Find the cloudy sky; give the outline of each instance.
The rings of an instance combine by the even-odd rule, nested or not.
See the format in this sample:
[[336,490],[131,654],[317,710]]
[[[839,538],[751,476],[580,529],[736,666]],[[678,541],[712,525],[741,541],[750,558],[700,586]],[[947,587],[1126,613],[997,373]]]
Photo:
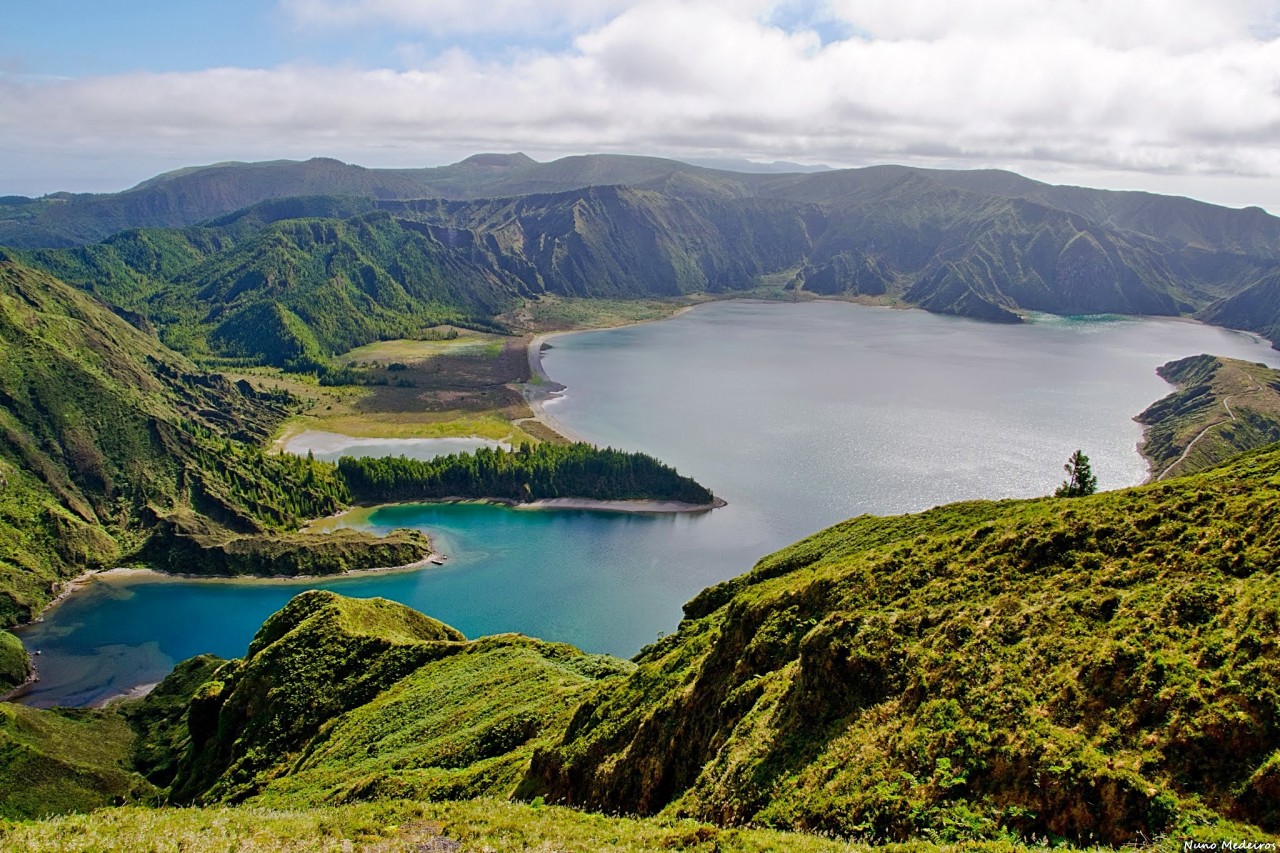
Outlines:
[[1280,3],[1255,0],[400,0],[0,0],[0,194],[119,190],[167,168],[218,161],[331,156],[368,166],[437,166],[479,151],[523,151],[538,159],[600,151],[707,159],[742,159],[853,166],[890,162],[950,168],[1004,167],[1051,182],[1184,194],[1234,206],[1255,204],[1280,214]]

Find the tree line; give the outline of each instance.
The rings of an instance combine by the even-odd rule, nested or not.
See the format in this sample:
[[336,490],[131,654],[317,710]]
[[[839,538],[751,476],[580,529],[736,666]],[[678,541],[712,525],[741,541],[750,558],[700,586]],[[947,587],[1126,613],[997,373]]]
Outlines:
[[452,498],[490,498],[524,502],[556,498],[575,498],[599,500],[652,500],[702,504],[713,503],[714,495],[704,487],[651,456],[579,443],[564,445],[545,443],[534,446],[524,444],[517,450],[482,448],[473,453],[454,454],[429,460],[403,458],[340,458],[337,469],[356,500],[371,502],[406,501]]

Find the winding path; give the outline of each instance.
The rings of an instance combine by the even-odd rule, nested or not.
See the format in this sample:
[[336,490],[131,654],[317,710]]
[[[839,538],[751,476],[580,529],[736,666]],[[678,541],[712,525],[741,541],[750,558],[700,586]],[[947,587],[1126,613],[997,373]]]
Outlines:
[[1231,408],[1229,402],[1232,398],[1246,394],[1259,392],[1263,389],[1249,376],[1250,381],[1254,383],[1255,387],[1239,394],[1227,395],[1221,401],[1230,421],[1219,421],[1205,427],[1188,443],[1181,455],[1156,478],[1156,482],[1161,481],[1183,462],[1199,440],[1211,430],[1216,427],[1229,422],[1237,422],[1237,418]]

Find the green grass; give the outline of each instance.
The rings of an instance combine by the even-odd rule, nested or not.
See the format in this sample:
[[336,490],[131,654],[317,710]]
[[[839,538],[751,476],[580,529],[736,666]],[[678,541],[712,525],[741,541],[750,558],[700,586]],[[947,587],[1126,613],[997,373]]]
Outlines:
[[[490,800],[432,803],[401,801],[295,810],[256,807],[185,809],[117,808],[36,823],[12,824],[0,830],[0,842],[6,850],[93,853],[182,850],[188,853],[274,853],[280,851],[361,851],[368,853],[406,853],[448,848],[430,846],[442,838],[460,842],[467,853],[646,853],[657,850],[718,851],[725,853],[838,853],[865,848],[812,836],[761,830],[722,830],[706,824],[592,815],[557,807],[541,807]],[[932,845],[917,845],[907,849],[927,851],[943,850]],[[1007,846],[990,845],[992,853],[1012,849]]]
[[705,300],[705,298],[680,297],[665,299],[643,299],[631,300],[567,297],[544,294],[539,299],[527,301],[522,309],[502,318],[514,327],[539,332],[611,327],[658,320],[670,317],[681,309]]
[[0,631],[0,693],[24,683],[30,673],[30,659],[20,639],[7,631]]
[[[353,437],[368,438],[422,438],[473,437],[512,442],[517,445],[523,441],[538,443],[518,426],[497,415],[454,412],[437,413],[421,412],[380,413],[344,414],[294,419],[284,436],[293,435],[308,429],[332,432]],[[277,439],[278,444],[285,439]]]
[[[756,828],[726,828],[689,820],[608,816],[565,808],[481,798],[469,801],[423,802],[401,800],[299,809],[270,808],[259,806],[189,808],[108,808],[89,815],[72,815],[41,821],[0,825],[0,842],[6,850],[54,853],[133,853],[140,851],[200,853],[258,853],[332,851],[371,853],[423,853],[452,840],[466,853],[650,853],[669,850],[708,853],[1015,853],[1048,848],[1049,843],[1022,844],[1012,840],[950,844],[922,840],[873,846],[815,835]],[[1146,849],[1162,851],[1182,850],[1182,839],[1157,838]],[[1200,841],[1249,840],[1248,831],[1232,836],[1196,835]],[[1114,848],[1089,847],[1069,849],[1101,851]]]
[[157,790],[130,768],[130,756],[135,734],[116,712],[78,709],[43,711],[9,703],[0,704],[0,818],[15,819],[34,818],[74,811],[86,811],[106,805],[153,797]]
[[568,724],[582,690],[601,677],[629,672],[630,666],[614,659],[585,655],[570,647],[510,635],[482,638],[457,654],[422,666],[371,701],[326,725],[323,734],[288,774],[271,782],[253,801],[264,805],[337,803],[369,799],[457,799],[484,795],[508,797],[515,791],[535,749],[553,744]]
[[467,330],[458,330],[458,338],[443,340],[424,340],[402,339],[376,342],[353,349],[334,358],[334,362],[338,364],[403,362],[407,363],[424,361],[445,354],[483,354],[495,358],[501,351],[503,340],[501,336]]

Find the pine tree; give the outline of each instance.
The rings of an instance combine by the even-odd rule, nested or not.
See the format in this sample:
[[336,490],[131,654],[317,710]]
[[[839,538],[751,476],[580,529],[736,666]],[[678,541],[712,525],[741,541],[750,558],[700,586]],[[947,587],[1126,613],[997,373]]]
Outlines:
[[1062,497],[1075,497],[1089,495],[1095,493],[1097,489],[1097,478],[1092,472],[1089,458],[1079,449],[1072,454],[1067,463],[1063,467],[1069,478],[1055,490],[1055,496]]

